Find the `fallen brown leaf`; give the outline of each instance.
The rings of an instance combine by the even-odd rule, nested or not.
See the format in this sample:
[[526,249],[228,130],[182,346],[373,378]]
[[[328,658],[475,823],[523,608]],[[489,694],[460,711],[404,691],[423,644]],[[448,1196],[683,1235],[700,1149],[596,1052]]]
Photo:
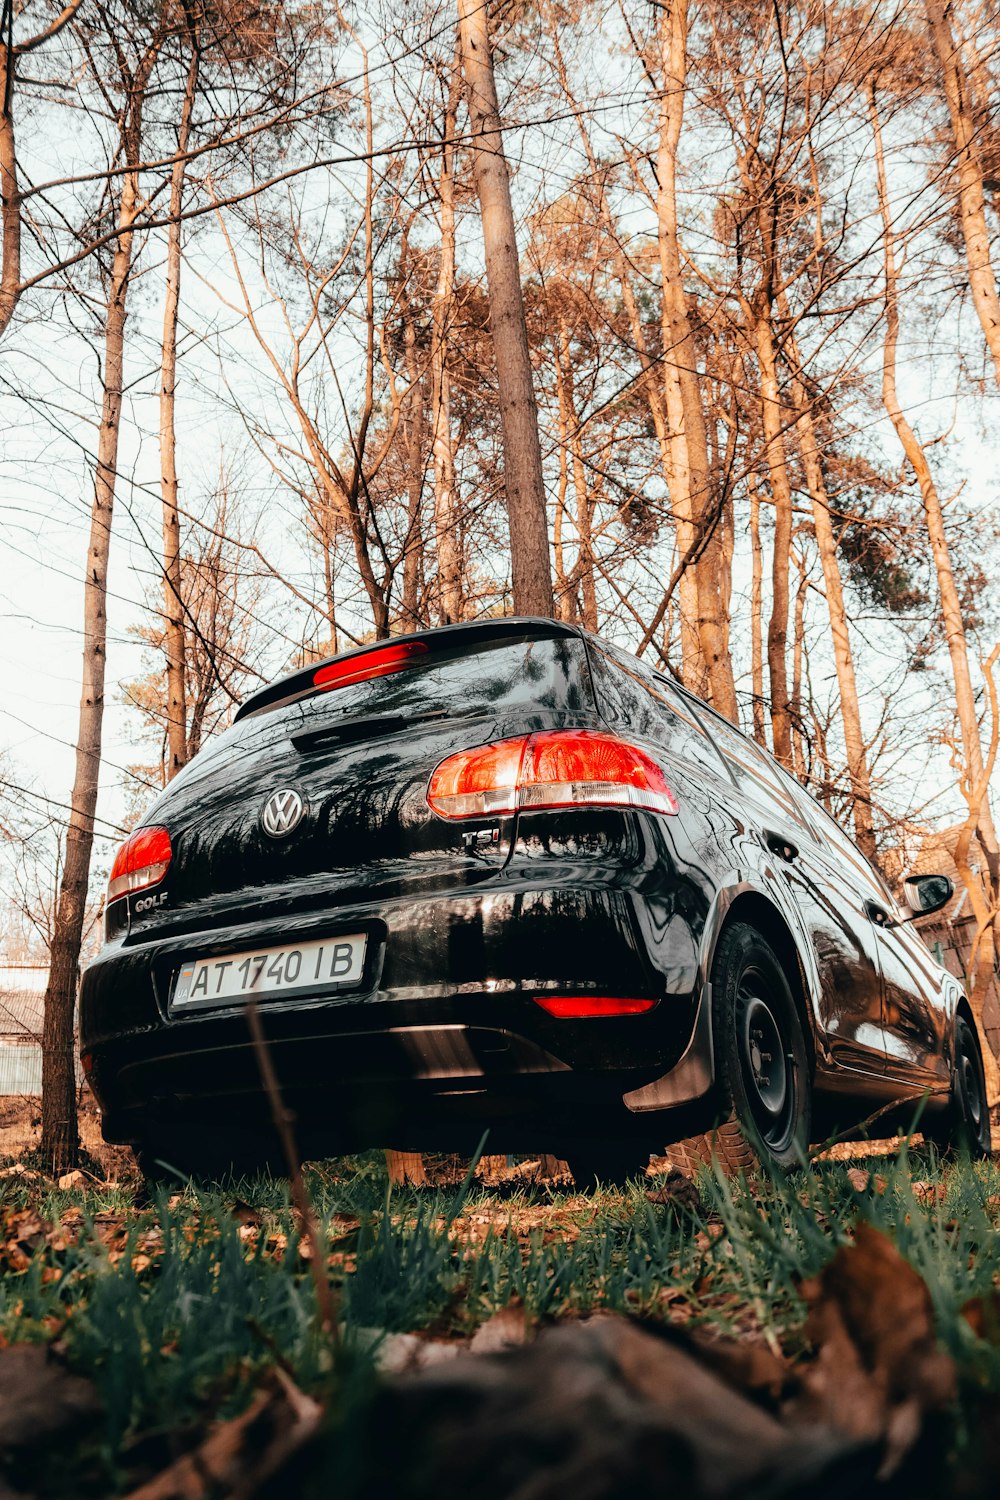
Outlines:
[[804,1400],[797,1415],[805,1413],[858,1440],[881,1440],[884,1451],[881,1476],[892,1474],[920,1436],[928,1414],[939,1412],[953,1400],[957,1384],[953,1362],[937,1345],[930,1294],[924,1282],[885,1235],[864,1223],[857,1226],[853,1245],[840,1248],[821,1274],[801,1287],[809,1309],[805,1333],[817,1350],[815,1362],[803,1372]]
[[218,1424],[194,1452],[186,1454],[148,1483],[131,1492],[127,1500],[206,1500],[210,1496],[253,1497],[315,1433],[322,1413],[319,1405],[296,1387],[287,1375],[276,1365],[246,1412],[232,1420]]
[[231,1211],[232,1216],[240,1226],[259,1228],[262,1221],[260,1211],[250,1204],[241,1199],[236,1199]]
[[703,1218],[707,1211],[694,1182],[677,1168],[672,1168],[667,1173],[659,1187],[654,1190],[648,1190],[645,1195],[648,1201],[657,1206],[666,1206],[675,1211],[686,1211]]
[[99,1418],[101,1407],[96,1390],[89,1381],[67,1371],[44,1346],[19,1344],[0,1350],[0,1450],[12,1454],[38,1450],[57,1439],[61,1441]]
[[520,1301],[515,1301],[500,1309],[476,1329],[469,1343],[470,1352],[478,1354],[492,1354],[502,1349],[514,1347],[525,1343],[528,1335],[528,1328],[525,1310]]

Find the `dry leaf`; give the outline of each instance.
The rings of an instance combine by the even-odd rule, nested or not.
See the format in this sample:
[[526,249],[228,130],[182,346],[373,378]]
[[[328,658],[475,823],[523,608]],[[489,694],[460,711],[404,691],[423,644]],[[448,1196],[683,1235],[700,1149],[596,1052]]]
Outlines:
[[0,1450],[18,1452],[36,1450],[97,1421],[102,1410],[95,1387],[89,1381],[69,1372],[41,1345],[14,1345],[0,1351]]
[[277,1366],[270,1372],[267,1384],[257,1394],[249,1409],[236,1419],[218,1425],[195,1451],[185,1455],[155,1478],[131,1493],[129,1500],[207,1500],[219,1496],[250,1497],[263,1488],[269,1479],[315,1434],[322,1413],[318,1404],[299,1390]]
[[803,1373],[807,1406],[812,1416],[859,1440],[882,1440],[884,1447],[883,1475],[891,1474],[920,1435],[927,1414],[942,1410],[954,1399],[956,1386],[953,1362],[937,1345],[930,1294],[922,1279],[883,1234],[863,1222],[857,1228],[853,1246],[841,1247],[824,1271],[801,1288],[810,1310],[805,1332],[817,1349],[816,1362]]
[[657,1189],[647,1191],[645,1195],[649,1202],[658,1206],[666,1206],[676,1211],[686,1211],[704,1218],[706,1212],[704,1204],[693,1181],[677,1168],[672,1168]]
[[232,1216],[242,1227],[260,1228],[262,1220],[260,1211],[242,1199],[236,1199],[231,1211]]
[[497,1311],[475,1331],[469,1344],[470,1352],[478,1354],[492,1354],[502,1349],[524,1344],[528,1336],[525,1308],[519,1301],[513,1301]]

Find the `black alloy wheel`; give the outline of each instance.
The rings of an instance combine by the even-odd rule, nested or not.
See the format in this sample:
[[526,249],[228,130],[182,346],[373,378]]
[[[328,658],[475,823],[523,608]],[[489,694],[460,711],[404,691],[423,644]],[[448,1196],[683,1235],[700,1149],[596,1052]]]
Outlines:
[[784,1173],[806,1165],[811,1112],[809,1055],[801,1018],[785,970],[766,940],[751,926],[735,921],[721,936],[712,969],[713,1025],[717,1076],[724,1116],[712,1139],[723,1166],[729,1170],[748,1169],[756,1160],[769,1169]]

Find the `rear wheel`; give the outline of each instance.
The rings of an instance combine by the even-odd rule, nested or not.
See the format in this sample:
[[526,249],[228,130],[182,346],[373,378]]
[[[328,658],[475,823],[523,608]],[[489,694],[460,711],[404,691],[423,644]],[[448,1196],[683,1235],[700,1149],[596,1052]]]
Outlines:
[[712,970],[712,1015],[717,1082],[724,1115],[712,1133],[680,1143],[667,1154],[684,1169],[714,1159],[729,1173],[752,1170],[758,1163],[777,1172],[788,1172],[806,1163],[811,1115],[809,1055],[799,1011],[782,965],[763,937],[747,924],[735,922],[721,935]]
[[976,1158],[991,1155],[991,1131],[983,1065],[979,1042],[975,1029],[964,1016],[958,1014],[955,1025],[954,1058],[950,1101],[946,1113],[926,1126],[924,1132],[943,1145],[965,1151]]

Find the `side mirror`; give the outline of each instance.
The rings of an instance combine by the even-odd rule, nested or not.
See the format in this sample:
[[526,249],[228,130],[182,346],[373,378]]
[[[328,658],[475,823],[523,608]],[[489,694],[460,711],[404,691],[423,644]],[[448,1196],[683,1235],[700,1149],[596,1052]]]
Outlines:
[[939,874],[908,876],[904,882],[904,900],[912,917],[930,914],[944,907],[954,894],[954,884],[948,876]]

